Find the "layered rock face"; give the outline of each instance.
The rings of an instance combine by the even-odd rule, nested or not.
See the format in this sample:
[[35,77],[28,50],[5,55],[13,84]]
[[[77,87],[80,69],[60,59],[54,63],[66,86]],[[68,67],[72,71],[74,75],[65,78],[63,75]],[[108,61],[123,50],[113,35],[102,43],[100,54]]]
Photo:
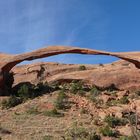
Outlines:
[[80,69],[81,65],[79,64],[68,64],[50,63],[42,62],[38,63],[19,66],[13,68],[12,70],[14,74],[14,82],[13,86],[17,85],[17,84],[25,82],[29,82],[33,84],[36,84],[40,82],[48,82],[49,84],[58,83],[62,84],[68,82],[68,83],[74,80],[78,80],[83,81],[84,85],[91,86],[95,85],[101,88],[106,88],[111,86],[112,85],[121,90],[135,90],[140,89],[140,69],[138,69],[132,64],[126,61],[118,61],[111,64],[97,65],[84,65],[85,69],[84,71]]
[[[139,78],[139,76],[133,75],[131,73],[139,74],[140,64],[140,52],[136,52],[120,53],[114,53],[101,51],[88,49],[75,47],[54,46],[43,48],[32,52],[15,55],[6,54],[0,53],[0,90],[5,90],[6,87],[5,87],[7,80],[7,78],[9,75],[10,70],[16,65],[23,61],[27,60],[30,61],[35,59],[47,57],[60,54],[69,53],[85,54],[96,55],[107,55],[114,56],[127,61],[135,65],[135,67],[132,65],[131,67],[133,68],[129,68],[121,71],[121,67],[120,69],[120,73],[118,73],[118,78],[127,82],[128,81],[130,80],[127,80],[132,78],[132,79],[133,82],[138,80]],[[47,81],[50,81],[58,78],[58,80],[63,79],[69,79],[69,77],[78,77],[82,77],[88,81],[88,79],[91,83],[94,81],[96,85],[99,82],[102,85],[99,81],[99,78],[102,82],[102,76],[106,75],[108,77],[105,72],[106,70],[102,71],[104,70],[101,68],[97,70],[98,71],[98,75],[97,73],[96,70],[91,70],[93,69],[83,72],[86,74],[82,74],[82,71],[80,75],[79,74],[79,70],[77,73],[65,74],[64,78],[63,77],[60,70],[60,79],[58,75],[55,77],[50,77],[52,78],[47,77]],[[126,80],[125,78],[125,80],[119,75],[124,75],[124,73],[127,74],[125,73],[129,74],[124,76],[130,77],[128,76],[131,75],[131,77]],[[112,73],[110,76],[115,78],[116,73],[113,73],[113,69],[112,71],[110,68],[110,74]],[[96,79],[90,80],[92,74],[95,75]],[[46,69],[44,73],[48,71]],[[36,77],[39,77],[39,73],[37,74],[38,76]],[[89,74],[87,76],[87,73],[91,73]],[[101,75],[101,77],[100,79],[100,77],[99,75]],[[134,77],[136,78],[133,79],[133,76]],[[31,73],[33,72],[28,72]]]

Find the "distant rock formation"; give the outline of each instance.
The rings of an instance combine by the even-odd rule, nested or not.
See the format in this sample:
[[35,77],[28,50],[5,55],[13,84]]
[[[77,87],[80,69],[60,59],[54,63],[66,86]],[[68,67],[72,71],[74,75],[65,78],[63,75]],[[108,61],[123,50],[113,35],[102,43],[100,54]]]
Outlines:
[[89,49],[74,47],[56,46],[49,46],[51,47],[42,48],[32,52],[15,55],[6,54],[2,53],[0,53],[0,90],[2,91],[6,89],[5,85],[7,78],[8,75],[9,77],[9,71],[16,65],[26,60],[30,61],[35,59],[48,57],[51,56],[61,54],[71,53],[82,54],[99,55],[108,55],[120,58],[134,64],[139,70],[140,68],[140,52],[136,52],[120,53],[116,53],[101,51]]

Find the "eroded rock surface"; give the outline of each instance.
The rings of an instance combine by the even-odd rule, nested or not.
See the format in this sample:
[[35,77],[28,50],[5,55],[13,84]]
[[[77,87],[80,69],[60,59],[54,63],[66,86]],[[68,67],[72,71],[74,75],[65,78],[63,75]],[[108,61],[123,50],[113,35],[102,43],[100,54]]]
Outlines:
[[[1,53],[0,56],[0,89],[4,88],[5,82],[6,77],[11,69],[16,65],[23,61],[27,60],[30,61],[35,59],[47,57],[60,54],[69,53],[85,54],[96,55],[108,55],[117,57],[125,60],[135,65],[137,67],[127,71],[121,70],[119,71],[123,74],[121,75],[125,74],[123,72],[131,73],[134,72],[135,74],[139,73],[140,65],[140,52],[136,52],[120,53],[114,53],[101,51],[88,49],[82,48],[72,47],[56,46],[52,46],[50,47],[43,48],[32,52],[15,55],[5,54]],[[98,74],[97,74],[96,70],[94,71],[90,70],[83,73],[84,72],[80,72],[62,75],[60,74],[62,79],[65,79],[65,77],[69,79],[69,77],[75,77],[83,79],[88,79],[88,81],[90,77],[96,77],[96,81],[94,78],[94,82],[97,84],[101,83],[99,79],[100,79],[98,75],[99,75],[101,74],[101,81],[103,81],[103,76],[106,76],[106,72],[101,70],[102,69],[98,69]],[[61,79],[59,78],[60,76],[58,75],[53,75],[57,77],[53,77],[47,81],[51,81],[53,79]],[[112,70],[110,70],[110,77],[115,76]],[[127,82],[129,78],[125,79],[120,80],[123,81],[123,80],[125,81],[121,83],[125,83]],[[118,78],[121,79],[119,72],[118,74]],[[137,81],[136,78],[134,78],[133,81],[133,82]],[[134,74],[132,77],[135,77],[136,76]],[[117,77],[114,77],[114,79],[117,79]],[[38,75],[39,77],[39,72]],[[108,74],[107,77],[108,79]],[[129,75],[124,75],[127,76]],[[96,72],[96,76],[95,74]],[[92,81],[91,79],[90,81]],[[110,81],[109,79],[108,81]],[[138,77],[137,78],[138,80]]]
[[[25,82],[30,82],[34,84],[36,84],[39,82],[46,82],[50,83],[59,82],[61,83],[70,82],[73,80],[82,80],[85,84],[90,86],[95,85],[99,87],[104,88],[108,87],[113,84],[119,89],[124,90],[124,89],[131,90],[136,89],[140,89],[140,69],[138,69],[132,64],[125,61],[118,61],[111,64],[104,64],[103,66],[97,65],[84,65],[86,68],[86,70],[79,70],[79,69],[81,65],[73,64],[66,64],[52,63],[48,63],[42,62],[33,64],[18,66],[13,68],[14,76],[15,82],[14,80],[14,85],[17,85],[18,83]],[[44,69],[44,71],[41,70],[42,66]]]

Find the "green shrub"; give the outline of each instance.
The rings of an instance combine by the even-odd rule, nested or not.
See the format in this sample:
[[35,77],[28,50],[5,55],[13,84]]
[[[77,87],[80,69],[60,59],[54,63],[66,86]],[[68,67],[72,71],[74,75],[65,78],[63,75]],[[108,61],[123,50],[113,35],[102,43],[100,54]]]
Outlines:
[[108,126],[106,126],[101,128],[100,127],[100,132],[103,136],[116,137],[119,135],[117,131],[113,130]]
[[139,96],[140,96],[140,90],[139,90],[134,93]]
[[127,96],[123,96],[119,101],[119,103],[124,104],[128,104],[129,102],[129,100]]
[[108,100],[106,103],[107,106],[114,106],[118,104],[119,103],[118,100],[113,100],[115,99],[111,100]]
[[74,127],[68,130],[67,135],[69,138],[78,139],[86,138],[89,134],[88,133],[86,129],[82,127],[80,127],[74,126]]
[[6,108],[7,109],[12,107],[16,107],[15,106],[22,103],[22,100],[15,96],[12,96],[8,99],[6,99],[2,101],[1,105],[3,109]]
[[101,94],[101,92],[95,87],[93,87],[90,91],[91,96],[94,96],[95,97]]
[[114,92],[118,90],[118,88],[114,85],[116,84],[113,84],[109,85],[109,86],[105,88],[108,92]]
[[95,103],[96,108],[100,108],[104,106],[104,102],[101,98],[100,100],[98,97]]
[[95,133],[91,133],[91,135],[90,133],[87,139],[88,140],[101,140],[101,136]]
[[104,67],[104,64],[101,63],[98,65]]
[[41,82],[36,85],[30,85],[24,84],[21,86],[20,87],[17,91],[17,96],[19,97],[24,101],[29,100],[27,99],[32,99],[36,97],[40,96],[47,92],[49,92],[53,89],[50,87],[45,83],[45,84]]
[[64,137],[66,140],[101,140],[100,134],[99,136],[96,132],[92,132],[82,126],[78,126],[77,121],[72,127],[67,130],[66,134],[66,138]]
[[80,82],[72,82],[71,84],[70,91],[71,93],[76,94],[80,91],[83,90],[82,83]]
[[43,138],[43,140],[52,140],[53,138],[53,136],[47,135],[46,134]]
[[88,90],[88,89],[84,87],[81,81],[72,81],[74,82],[70,83],[69,87],[70,85],[69,90],[69,91],[74,94],[79,94],[81,96],[85,96],[86,92],[84,91]]
[[64,115],[64,114],[57,111],[58,110],[54,108],[53,110],[46,111],[43,113],[45,116],[54,117],[63,117]]
[[50,86],[47,82],[43,83],[44,82],[39,82],[38,84],[33,87],[33,91],[37,93],[36,96],[40,96],[41,95],[45,93],[43,92],[47,93],[51,93],[49,92],[53,91],[53,87]]
[[82,70],[80,71],[85,70],[86,70],[86,67],[84,65],[80,65],[82,66],[79,66],[79,70]]
[[118,139],[121,140],[133,140],[135,139],[131,136],[122,136]]
[[19,97],[24,101],[25,101],[32,96],[30,95],[29,91],[29,87],[25,84],[21,86],[17,92]]
[[82,107],[80,111],[80,114],[87,114],[89,112],[84,108]]
[[67,106],[68,102],[67,98],[69,97],[62,91],[60,91],[55,102],[55,107],[58,109],[65,109],[69,106]]
[[[0,132],[1,134],[11,134],[12,132],[4,128],[3,128],[0,126]],[[1,137],[0,137],[1,138]],[[0,140],[1,140],[1,139]]]
[[100,108],[103,107],[104,103],[105,102],[101,99],[97,97],[91,96],[91,94],[88,98],[93,102],[96,107],[96,108]]
[[131,125],[136,125],[137,121],[137,116],[134,112],[132,115],[131,113],[128,117],[128,119]]
[[35,115],[40,114],[40,113],[36,107],[33,107],[29,108],[26,112],[28,113],[26,114],[31,114]]
[[127,125],[125,124],[129,122],[125,119],[120,119],[120,118],[108,115],[109,116],[106,116],[104,120],[108,125],[108,126],[113,127],[120,125]]
[[83,96],[87,95],[86,94],[86,93],[83,89],[78,91],[78,95]]

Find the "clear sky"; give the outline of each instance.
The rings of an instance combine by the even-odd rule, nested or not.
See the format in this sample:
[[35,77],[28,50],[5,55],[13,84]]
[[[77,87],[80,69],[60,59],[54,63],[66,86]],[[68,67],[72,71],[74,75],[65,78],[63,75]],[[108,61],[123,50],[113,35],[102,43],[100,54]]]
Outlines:
[[[102,50],[109,51],[140,51],[140,0],[0,0],[0,51],[2,52],[15,54],[20,53],[31,51],[38,48],[50,45],[60,45],[77,46],[82,47]],[[54,56],[46,59],[42,59],[42,61],[52,61],[66,63],[87,63],[91,64],[98,63],[105,63],[110,62],[116,60],[116,58],[110,57],[93,56],[77,55],[69,55],[64,55]]]

